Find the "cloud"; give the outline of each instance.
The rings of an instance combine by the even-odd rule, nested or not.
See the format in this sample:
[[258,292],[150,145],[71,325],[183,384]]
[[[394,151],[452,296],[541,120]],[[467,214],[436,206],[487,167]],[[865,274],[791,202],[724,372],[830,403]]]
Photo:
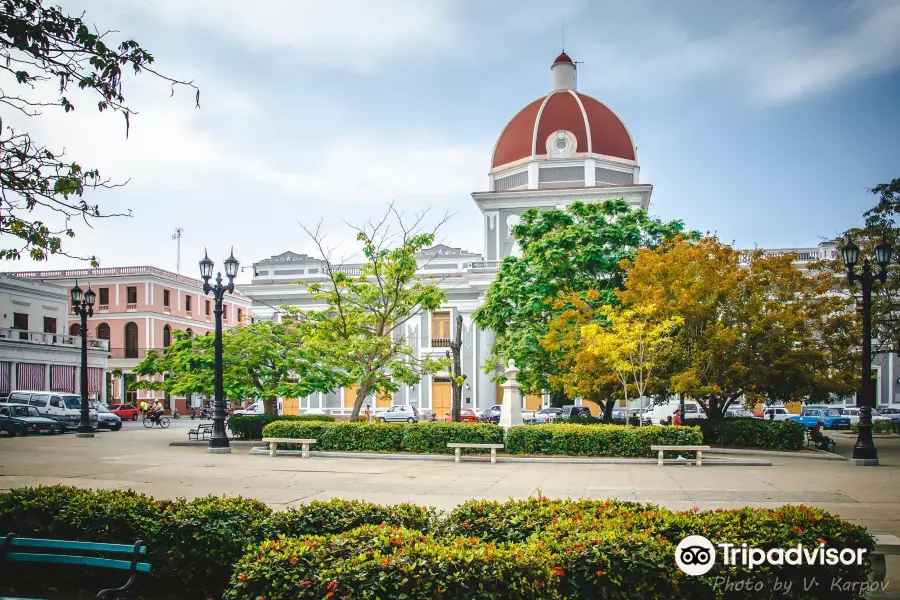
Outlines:
[[666,94],[686,87],[700,79],[718,79],[729,82],[753,103],[762,106],[784,104],[847,85],[872,75],[889,71],[900,66],[900,3],[858,1],[840,8],[833,16],[839,27],[826,29],[828,19],[810,19],[785,12],[780,5],[767,5],[764,9],[737,16],[730,25],[711,33],[697,31],[695,26],[683,25],[672,19],[649,19],[638,42],[627,46],[603,42],[588,49],[587,55],[601,59],[604,67],[593,83],[600,87],[649,91]]

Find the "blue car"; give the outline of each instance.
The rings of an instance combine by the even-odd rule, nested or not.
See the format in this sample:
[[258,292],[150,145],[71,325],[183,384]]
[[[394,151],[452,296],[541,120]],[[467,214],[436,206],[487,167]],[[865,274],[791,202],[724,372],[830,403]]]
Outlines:
[[824,429],[850,429],[851,425],[849,417],[842,415],[840,409],[834,408],[808,407],[803,409],[801,414],[788,417],[789,420],[801,423],[808,428],[812,428],[818,423],[822,422]]

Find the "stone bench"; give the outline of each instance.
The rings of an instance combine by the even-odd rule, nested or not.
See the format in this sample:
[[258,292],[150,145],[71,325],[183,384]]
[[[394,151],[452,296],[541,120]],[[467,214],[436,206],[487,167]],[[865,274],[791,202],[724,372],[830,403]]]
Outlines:
[[269,444],[269,455],[275,457],[277,450],[277,444],[281,443],[290,444],[299,444],[302,448],[302,452],[301,456],[304,458],[309,458],[309,446],[318,442],[314,439],[279,438],[263,438],[263,442]]
[[461,461],[461,450],[464,448],[487,449],[491,449],[491,458],[490,462],[495,465],[496,461],[496,453],[497,449],[504,449],[504,444],[474,443],[448,443],[446,447],[455,449],[455,462],[458,463]]
[[887,573],[885,556],[890,555],[900,555],[900,538],[894,535],[885,535],[875,535],[875,548],[871,556],[872,564],[872,569],[869,576],[869,581],[880,583],[885,582]]
[[696,452],[696,465],[701,468],[702,464],[702,451],[706,450],[710,450],[710,446],[696,445],[674,445],[668,446],[658,445],[651,445],[650,449],[653,451],[658,451],[658,465],[662,466],[664,463],[663,459],[664,455],[664,451],[692,451]]

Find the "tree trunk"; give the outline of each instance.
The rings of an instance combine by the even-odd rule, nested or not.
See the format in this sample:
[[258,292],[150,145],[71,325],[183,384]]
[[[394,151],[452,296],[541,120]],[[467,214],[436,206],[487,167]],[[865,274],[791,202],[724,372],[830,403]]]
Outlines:
[[451,421],[458,423],[461,419],[462,388],[465,377],[462,372],[461,352],[462,344],[462,333],[463,319],[461,314],[457,314],[453,339],[450,343],[450,350],[447,357],[451,359],[451,365],[450,378],[452,399],[451,402]]
[[276,415],[276,398],[263,398],[264,410],[264,414],[269,415]]
[[[353,422],[358,421],[361,410],[371,388],[371,382],[367,381],[359,383],[357,394],[350,417],[350,421]],[[374,409],[374,407],[370,407],[370,411]]]
[[617,400],[613,399],[609,399],[604,402],[600,403],[603,408],[602,423],[612,423],[612,411],[614,410]]

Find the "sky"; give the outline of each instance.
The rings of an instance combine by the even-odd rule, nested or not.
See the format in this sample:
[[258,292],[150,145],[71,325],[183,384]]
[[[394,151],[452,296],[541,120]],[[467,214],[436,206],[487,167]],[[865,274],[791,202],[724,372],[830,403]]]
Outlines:
[[[77,237],[64,243],[70,254],[97,255],[102,267],[148,264],[176,271],[175,227],[182,227],[181,272],[196,276],[205,247],[219,266],[231,249],[244,266],[287,251],[314,253],[303,227],[321,225],[340,257],[356,253],[353,227],[381,217],[391,201],[408,219],[426,210],[425,222],[445,221],[436,234],[440,242],[482,253],[482,220],[470,193],[485,190],[493,145],[509,118],[551,89],[550,65],[563,46],[578,64],[578,89],[603,101],[623,119],[637,144],[642,182],[654,185],[650,212],[744,247],[809,247],[861,223],[861,213],[876,202],[867,189],[900,176],[900,0],[781,2],[773,0],[720,1],[468,0],[273,0],[259,4],[236,0],[58,0],[62,7],[109,33],[111,42],[133,37],[155,57],[155,68],[169,77],[193,81],[200,89],[200,110],[194,107],[194,93],[147,75],[125,77],[123,93],[135,112],[127,140],[122,116],[93,111],[95,100],[73,91],[76,112],[48,111],[32,120],[4,114],[4,126],[26,127],[35,138],[126,186],[88,192],[87,200],[105,212],[132,215],[74,224]],[[85,262],[55,255],[43,264],[25,260],[4,264],[4,270],[83,268]]]

